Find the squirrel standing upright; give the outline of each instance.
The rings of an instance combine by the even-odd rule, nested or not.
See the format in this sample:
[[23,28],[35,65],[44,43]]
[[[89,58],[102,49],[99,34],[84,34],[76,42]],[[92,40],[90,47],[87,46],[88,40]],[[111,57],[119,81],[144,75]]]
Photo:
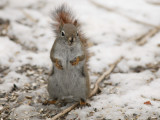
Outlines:
[[52,26],[56,35],[56,38],[51,50],[50,55],[51,60],[53,64],[52,68],[52,72],[50,76],[49,75],[48,86],[48,90],[50,98],[54,101],[59,100],[70,102],[75,101],[79,101],[83,104],[89,96],[90,92],[90,88],[89,77],[88,72],[86,66],[86,52],[84,44],[84,36],[81,32],[80,29],[80,25],[78,21],[74,17],[70,10],[67,6],[63,4],[62,6],[61,6],[52,13],[52,17],[54,24],[53,22]]

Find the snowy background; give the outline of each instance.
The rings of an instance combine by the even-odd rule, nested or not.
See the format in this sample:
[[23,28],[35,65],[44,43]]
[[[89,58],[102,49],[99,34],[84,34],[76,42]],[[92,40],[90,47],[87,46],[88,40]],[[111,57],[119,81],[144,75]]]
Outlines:
[[[91,56],[88,62],[90,74],[90,80],[92,85],[100,75],[109,68],[111,64],[115,62],[119,57],[124,56],[123,60],[118,65],[109,78],[105,78],[101,85],[102,92],[87,101],[92,105],[89,107],[77,108],[72,111],[61,119],[92,120],[160,120],[160,31],[160,0],[78,0],[67,0],[66,2],[72,9],[81,22],[83,27],[83,31],[89,39],[88,44],[88,50]],[[51,69],[52,64],[49,57],[49,53],[55,38],[50,27],[50,11],[65,2],[58,0],[0,0],[0,116],[1,120],[6,120],[10,119],[15,120],[39,120],[46,119],[50,120],[53,116],[72,104],[62,105],[50,105],[46,106],[42,105],[42,101],[49,99],[46,89],[48,75]]]

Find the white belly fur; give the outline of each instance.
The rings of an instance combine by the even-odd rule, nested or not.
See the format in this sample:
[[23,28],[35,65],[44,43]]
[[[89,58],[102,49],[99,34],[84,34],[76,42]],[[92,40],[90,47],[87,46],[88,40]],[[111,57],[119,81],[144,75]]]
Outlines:
[[74,100],[75,101],[79,101],[81,98],[85,100],[87,96],[86,91],[87,91],[86,84],[86,80],[85,76],[82,75],[82,70],[85,64],[84,62],[85,62],[84,60],[79,62],[79,64],[75,66],[71,65],[70,61],[74,59],[74,58],[78,56],[71,53],[70,49],[66,49],[66,47],[64,51],[64,49],[61,49],[61,53],[59,50],[59,54],[56,55],[61,61],[62,62],[63,70],[61,70],[57,68],[53,65],[54,69],[54,73],[53,75],[49,77],[48,85],[48,89],[50,96],[52,99],[56,99],[57,98],[61,100],[65,99],[66,101],[70,101]]

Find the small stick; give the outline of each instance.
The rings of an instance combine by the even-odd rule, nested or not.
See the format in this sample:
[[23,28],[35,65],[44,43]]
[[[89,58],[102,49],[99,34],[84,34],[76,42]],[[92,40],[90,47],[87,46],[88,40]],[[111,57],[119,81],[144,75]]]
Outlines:
[[38,21],[32,17],[32,16],[22,9],[20,9],[25,16],[30,20],[35,23]]
[[150,38],[160,31],[160,26],[156,27],[155,27],[145,34],[137,43],[137,44],[141,46],[145,44],[149,38]]
[[154,5],[158,5],[156,6],[160,5],[160,2],[159,1],[155,2],[157,1],[150,1],[152,0],[149,1],[147,0],[147,3]]
[[74,109],[77,105],[78,106],[79,103],[78,102],[76,103],[62,111],[53,117],[51,120],[55,120],[67,113]]
[[[113,64],[111,66],[109,69],[110,70],[108,70],[102,74],[96,82],[94,86],[94,89],[92,90],[90,95],[89,98],[95,95],[98,91],[99,87],[99,83],[106,77],[108,77],[117,65],[123,58],[122,56],[121,58],[120,58]],[[55,120],[59,118],[72,110],[79,105],[79,102],[76,103],[62,111],[53,117],[51,120]]]
[[123,58],[122,56],[121,58],[120,58],[113,64],[111,66],[109,69],[110,70],[108,70],[102,74],[96,82],[94,86],[94,88],[91,92],[90,96],[88,97],[92,97],[93,96],[98,92],[99,88],[99,84],[104,78],[109,76],[112,71],[113,71],[116,66]]

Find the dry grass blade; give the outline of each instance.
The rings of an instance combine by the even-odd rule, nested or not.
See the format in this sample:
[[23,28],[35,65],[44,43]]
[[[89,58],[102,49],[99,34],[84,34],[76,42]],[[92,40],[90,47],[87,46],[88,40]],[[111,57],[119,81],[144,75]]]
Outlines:
[[[108,70],[102,74],[96,82],[94,86],[94,88],[91,92],[90,96],[88,97],[92,97],[93,96],[98,92],[99,88],[99,83],[106,77],[108,77],[117,65],[123,58],[122,56],[121,58],[120,58],[113,64],[111,66],[109,69],[110,70]],[[77,106],[78,106],[79,103],[76,103],[71,106],[67,108],[53,117],[51,120],[55,120],[59,118],[72,110]]]
[[145,32],[139,35],[135,35],[132,37],[126,40],[130,42],[131,41],[136,41],[136,42],[141,40],[141,39],[145,37],[145,36],[148,32],[149,31]]
[[38,21],[32,17],[32,16],[22,9],[20,9],[25,16],[30,20],[35,23]]
[[143,21],[138,20],[126,15],[123,13],[116,10],[112,8],[110,8],[106,6],[105,6],[93,1],[94,0],[89,0],[92,4],[99,8],[101,8],[107,11],[113,12],[118,14],[130,20],[139,24],[147,25],[148,26],[153,27],[157,27],[155,25],[148,23],[147,23]]
[[143,37],[140,37],[142,38],[137,40],[137,44],[141,46],[145,44],[149,38],[153,37],[154,35],[160,31],[160,26],[156,27],[147,32],[144,36],[143,34]]

